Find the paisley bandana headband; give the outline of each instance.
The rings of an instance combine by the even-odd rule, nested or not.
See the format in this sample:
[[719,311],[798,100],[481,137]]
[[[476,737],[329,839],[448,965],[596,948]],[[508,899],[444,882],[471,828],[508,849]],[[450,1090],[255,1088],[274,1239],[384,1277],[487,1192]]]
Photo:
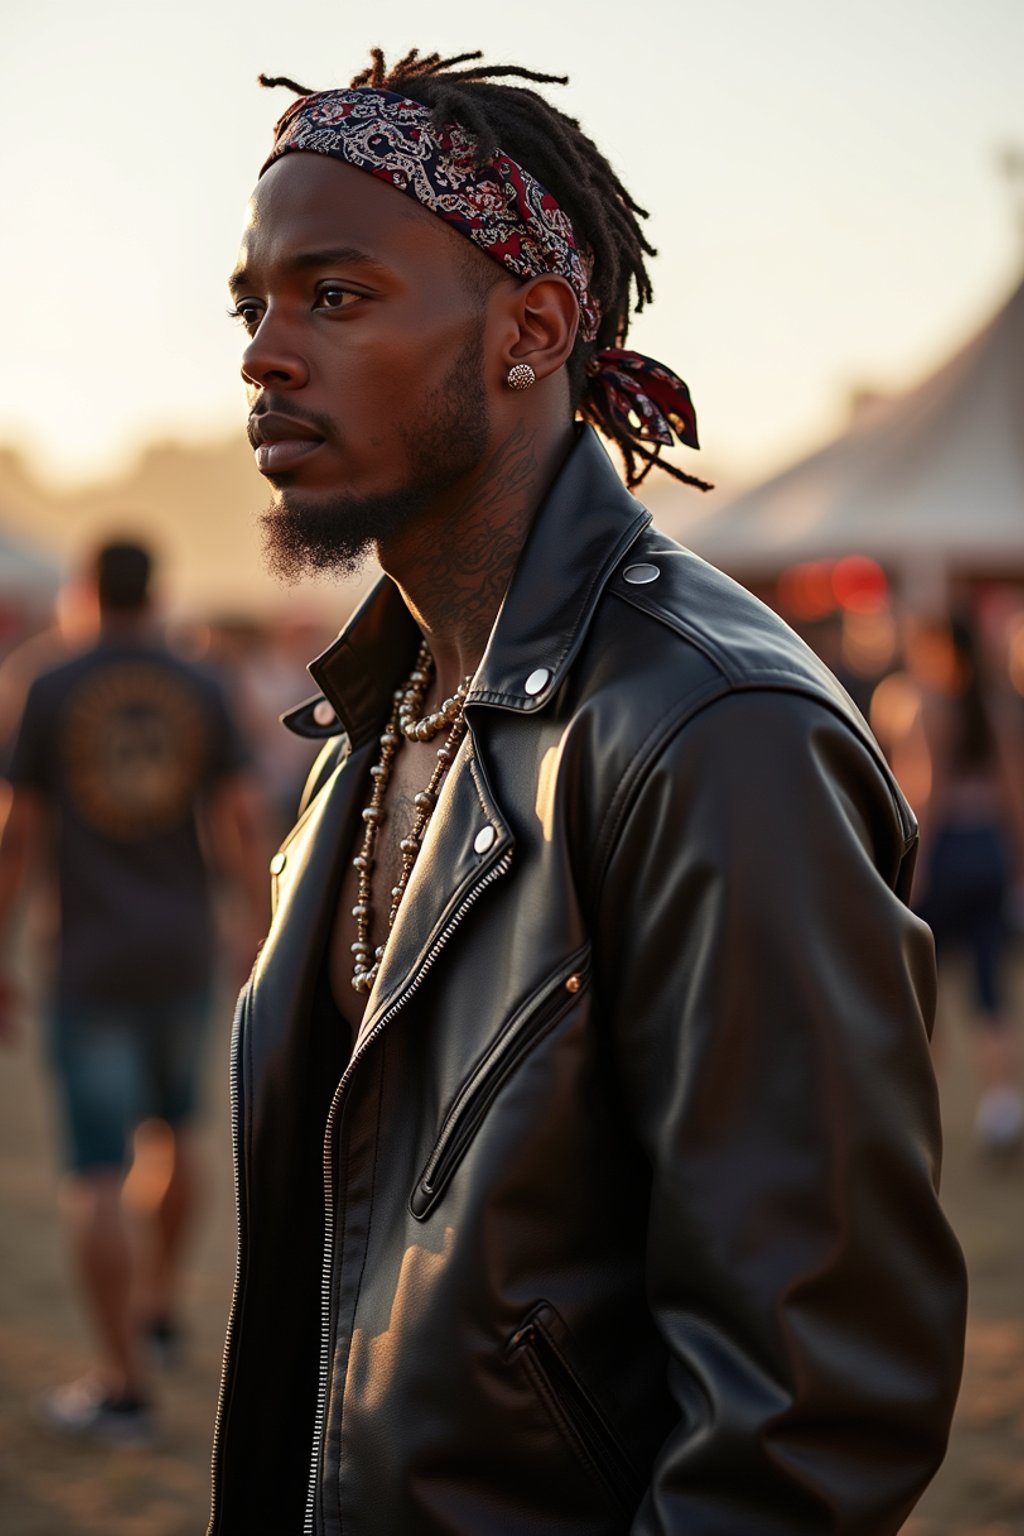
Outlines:
[[416,199],[521,280],[553,273],[567,279],[579,302],[583,338],[593,341],[600,323],[600,312],[588,289],[592,261],[577,245],[569,216],[528,171],[500,151],[483,167],[474,164],[474,143],[457,123],[434,128],[428,107],[377,86],[321,92],[296,101],[277,123],[274,147],[262,170],[290,151],[312,151],[328,155],[369,173]]
[[[594,342],[601,324],[601,310],[590,290],[593,257],[577,243],[570,217],[530,172],[499,150],[483,167],[475,164],[473,140],[457,122],[437,129],[427,106],[375,85],[313,93],[299,98],[276,123],[274,147],[260,174],[288,152],[309,151],[327,155],[372,175],[408,195],[521,280],[553,273],[569,283],[579,303],[581,335]],[[633,442],[653,444],[653,452],[638,449],[649,464],[660,449],[676,441],[698,448],[696,417],[687,386],[668,367],[633,351],[609,347],[598,352],[589,365],[587,387],[597,423]],[[665,465],[669,472],[706,490],[710,487]]]

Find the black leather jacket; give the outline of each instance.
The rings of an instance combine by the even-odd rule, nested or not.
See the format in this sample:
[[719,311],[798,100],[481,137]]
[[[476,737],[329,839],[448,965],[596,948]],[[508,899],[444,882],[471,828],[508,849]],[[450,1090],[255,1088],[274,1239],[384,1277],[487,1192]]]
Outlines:
[[943,1455],[961,1368],[965,1290],[961,1256],[936,1201],[940,1125],[927,1041],[935,991],[931,936],[904,906],[917,831],[864,723],[830,675],[777,618],[729,580],[653,530],[587,429],[538,516],[467,703],[468,734],[429,828],[350,1063],[346,1059],[324,981],[326,940],[392,689],[410,667],[418,635],[386,580],[312,672],[345,729],[325,750],[305,812],[274,862],[276,916],[238,1010],[232,1069],[241,1245],[214,1455],[214,1536],[611,1536],[745,1536],[895,1533]]

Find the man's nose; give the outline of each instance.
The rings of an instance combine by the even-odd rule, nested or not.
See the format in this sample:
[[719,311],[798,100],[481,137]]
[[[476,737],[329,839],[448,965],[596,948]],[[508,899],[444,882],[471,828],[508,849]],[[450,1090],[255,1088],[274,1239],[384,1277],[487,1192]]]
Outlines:
[[246,384],[267,387],[299,389],[308,381],[309,373],[307,362],[290,342],[282,326],[276,324],[269,313],[264,315],[242,358],[241,372]]

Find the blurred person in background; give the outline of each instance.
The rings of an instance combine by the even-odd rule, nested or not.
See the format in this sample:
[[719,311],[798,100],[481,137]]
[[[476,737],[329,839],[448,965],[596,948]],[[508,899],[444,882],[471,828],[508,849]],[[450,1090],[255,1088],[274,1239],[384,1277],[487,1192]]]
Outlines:
[[981,1091],[976,1116],[976,1136],[983,1151],[998,1155],[1019,1149],[1024,1135],[1024,1114],[1018,1036],[1006,993],[1005,963],[1010,895],[1024,873],[1024,844],[1019,807],[1019,739],[987,674],[974,628],[964,617],[911,621],[906,634],[907,669],[919,693],[919,714],[914,722],[922,764],[915,804],[921,827],[921,851],[914,887],[914,907],[932,928],[938,955],[966,951],[971,961],[976,1021],[975,1039]]
[[[197,1187],[194,1149],[189,1139],[209,1022],[216,953],[211,874],[222,869],[242,895],[233,964],[249,965],[265,926],[263,857],[246,750],[221,689],[211,676],[173,656],[159,634],[150,600],[151,556],[140,544],[119,541],[101,548],[92,567],[99,635],[94,643],[40,674],[30,686],[8,769],[12,801],[0,848],[0,931],[6,936],[27,875],[44,857],[55,874],[60,921],[49,1035],[68,1173],[66,1208],[74,1266],[100,1351],[96,1375],[59,1388],[39,1405],[46,1420],[59,1429],[113,1442],[149,1440],[156,1427],[146,1369],[147,1343],[168,1354],[177,1341],[177,1284],[183,1243],[191,1228]],[[146,1247],[134,1257],[124,1191],[134,1132],[154,1119],[166,1127],[166,1175],[153,1192]],[[14,1039],[15,991],[7,964],[0,975],[0,1033]]]

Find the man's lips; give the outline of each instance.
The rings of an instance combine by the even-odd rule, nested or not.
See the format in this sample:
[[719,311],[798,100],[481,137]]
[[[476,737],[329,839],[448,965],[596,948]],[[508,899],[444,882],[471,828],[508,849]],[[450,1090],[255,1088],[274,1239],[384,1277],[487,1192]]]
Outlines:
[[261,473],[270,476],[291,469],[323,445],[323,438],[314,428],[299,419],[276,412],[268,412],[250,417],[248,435],[254,448],[257,466]]
[[322,439],[287,439],[259,445],[255,455],[257,467],[262,474],[270,476],[290,469],[314,452],[322,445]]

